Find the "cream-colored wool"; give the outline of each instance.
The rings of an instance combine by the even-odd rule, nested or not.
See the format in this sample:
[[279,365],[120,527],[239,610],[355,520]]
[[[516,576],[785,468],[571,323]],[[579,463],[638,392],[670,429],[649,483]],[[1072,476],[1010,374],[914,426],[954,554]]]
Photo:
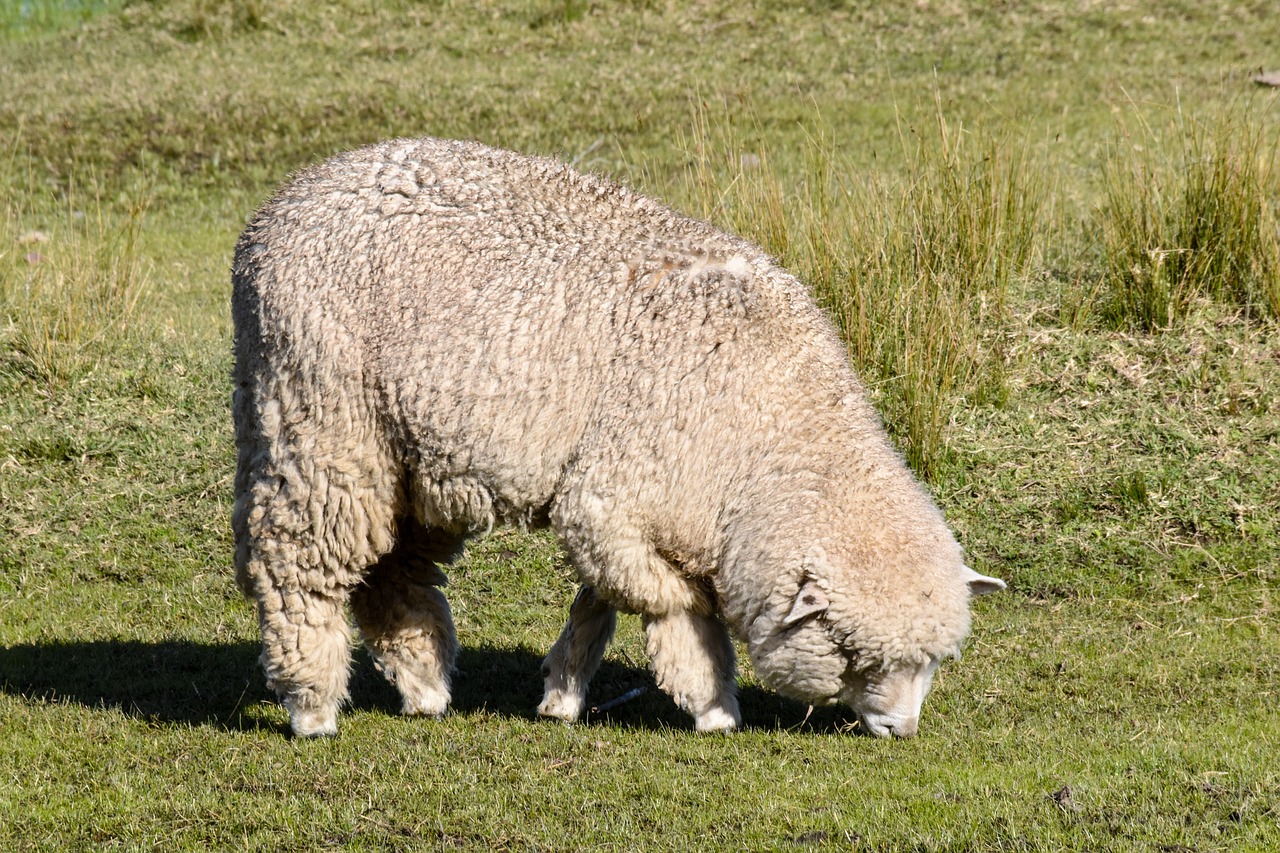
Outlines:
[[233,518],[238,583],[258,600],[266,671],[300,735],[333,734],[350,667],[349,604],[365,641],[413,715],[445,712],[457,643],[441,584],[465,538],[501,523],[554,526],[585,586],[545,664],[544,715],[577,718],[620,609],[642,614],[657,682],[707,731],[739,725],[730,629],[746,643],[759,675],[782,692],[808,702],[848,701],[875,734],[910,735],[937,661],[956,654],[969,626],[969,596],[1004,586],[967,570],[941,515],[888,442],[835,333],[802,284],[754,246],[614,184],[549,161],[460,141],[394,140],[351,152],[297,174],[250,222],[237,245],[233,276],[235,419],[239,453]]

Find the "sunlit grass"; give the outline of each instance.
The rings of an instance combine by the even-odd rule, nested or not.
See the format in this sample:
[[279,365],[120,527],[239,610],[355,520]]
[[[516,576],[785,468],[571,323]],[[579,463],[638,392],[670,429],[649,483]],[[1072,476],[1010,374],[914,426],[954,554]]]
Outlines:
[[[0,225],[0,849],[315,849],[1036,851],[1280,850],[1277,581],[1280,564],[1280,334],[1253,266],[1198,262],[1165,281],[1195,283],[1188,313],[1115,307],[1141,271],[1213,208],[1190,198],[1246,198],[1248,180],[1264,187],[1272,208],[1226,205],[1233,229],[1275,213],[1273,97],[1239,69],[1273,61],[1274,12],[1265,4],[906,3],[902,4],[504,0],[483,3],[138,1],[87,22],[3,41],[0,77]],[[914,742],[884,742],[843,734],[847,708],[807,708],[764,688],[743,663],[744,732],[703,738],[645,671],[643,628],[625,616],[588,702],[646,692],[580,727],[538,722],[539,660],[559,631],[576,583],[551,535],[504,530],[476,543],[447,586],[462,647],[454,713],[439,722],[398,717],[396,692],[360,654],[338,739],[295,743],[258,665],[257,613],[232,582],[229,259],[244,218],[294,169],[376,138],[429,133],[573,159],[763,244],[822,298],[897,440],[924,473],[975,569],[1008,580],[1009,591],[978,600],[964,657],[941,666]],[[1144,232],[1117,214],[1135,214],[1174,211]],[[690,116],[691,92],[712,106]]]
[[1172,110],[1164,121],[1146,121],[1136,110],[1122,118],[1103,167],[1104,198],[1096,213],[1105,262],[1102,312],[1112,323],[1147,330],[1166,329],[1180,324],[1200,301],[1237,306],[1252,316],[1280,317],[1280,174],[1277,170],[1280,139],[1256,116],[1236,107],[1203,117]]
[[130,334],[139,303],[148,288],[147,263],[138,248],[146,202],[134,201],[123,214],[103,205],[99,199],[71,192],[66,199],[52,203],[32,189],[15,188],[12,182],[0,189],[0,339],[6,344],[0,361],[44,383],[65,381],[88,368],[94,361],[95,349],[112,344],[112,339]]

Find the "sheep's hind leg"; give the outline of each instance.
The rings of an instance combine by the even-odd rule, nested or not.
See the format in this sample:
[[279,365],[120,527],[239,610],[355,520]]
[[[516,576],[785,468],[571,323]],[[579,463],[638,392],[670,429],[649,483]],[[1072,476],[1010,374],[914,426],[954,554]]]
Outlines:
[[347,697],[350,657],[350,636],[343,599],[324,594],[274,586],[260,596],[260,619],[263,642],[262,662],[268,682],[290,714],[291,729],[296,736],[307,737],[337,735],[337,711]]
[[257,600],[262,643],[261,661],[267,681],[289,713],[292,733],[304,737],[336,734],[338,709],[346,699],[350,665],[350,631],[346,616],[347,581],[355,576],[331,559],[324,561],[309,519],[274,478],[261,477],[256,483],[242,485],[232,516],[236,539],[235,559],[238,585]]
[[537,710],[540,715],[572,722],[580,719],[585,709],[588,684],[599,668],[606,648],[613,636],[616,626],[616,610],[602,600],[590,586],[582,586],[571,607],[569,618],[561,634],[542,664],[544,680],[544,697]]
[[403,714],[442,717],[447,710],[451,699],[451,680],[458,649],[449,603],[440,588],[447,580],[440,566],[451,562],[461,553],[463,539],[424,529],[414,521],[404,521],[395,547],[368,570],[364,582],[352,592],[352,607],[362,635],[380,670],[401,694]]
[[684,611],[676,611],[660,617],[645,617],[647,649],[658,686],[674,698],[682,709],[694,716],[696,729],[702,732],[731,731],[741,724],[737,695],[734,649],[724,626],[713,616]]

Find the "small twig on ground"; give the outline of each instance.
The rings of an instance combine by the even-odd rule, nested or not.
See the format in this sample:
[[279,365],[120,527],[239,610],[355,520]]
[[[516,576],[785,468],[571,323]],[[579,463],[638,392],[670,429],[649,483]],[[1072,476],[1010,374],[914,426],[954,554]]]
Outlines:
[[596,714],[604,713],[639,697],[648,691],[648,687],[637,687],[615,698],[600,705],[591,708],[591,713]]

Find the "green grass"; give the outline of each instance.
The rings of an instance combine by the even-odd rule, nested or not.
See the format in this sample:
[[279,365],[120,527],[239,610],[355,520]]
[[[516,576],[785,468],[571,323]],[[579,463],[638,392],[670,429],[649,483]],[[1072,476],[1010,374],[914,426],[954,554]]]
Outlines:
[[119,8],[122,4],[116,0],[0,0],[0,38],[14,39],[31,38],[67,30],[89,21],[96,16]]
[[[708,2],[282,3],[131,2],[15,28],[12,7],[0,7],[0,428],[0,847],[6,849],[710,849],[1267,851],[1280,848],[1280,632],[1280,336],[1275,317],[1276,109],[1248,77],[1278,53],[1270,4],[783,4]],[[449,587],[463,649],[455,712],[441,723],[398,718],[395,695],[361,654],[337,740],[294,743],[258,669],[255,615],[231,582],[228,264],[242,222],[288,172],[332,152],[386,136],[430,133],[555,154],[621,178],[762,243],[808,280],[839,324],[895,439],[928,479],[977,570],[1008,579],[1010,591],[980,600],[965,657],[942,668],[915,741],[887,743],[849,735],[841,708],[806,710],[743,676],[744,732],[703,738],[651,683],[637,621],[625,618],[589,701],[649,688],[641,697],[575,728],[535,721],[540,658],[557,634],[575,586],[552,538],[503,530],[474,546]]]
[[1280,173],[1275,172],[1278,142],[1273,129],[1255,117],[1226,111],[1203,121],[1177,114],[1164,129],[1143,123],[1137,133],[1122,125],[1105,168],[1105,195],[1097,213],[1106,260],[1107,313],[1115,323],[1151,330],[1171,328],[1183,321],[1199,301],[1210,300],[1242,307],[1248,315],[1263,313],[1280,318],[1280,225],[1275,214],[1275,201],[1280,195]]
[[145,212],[145,202],[134,201],[120,214],[104,208],[100,199],[83,200],[73,189],[62,205],[46,205],[44,211],[32,205],[32,196],[9,198],[0,210],[0,244],[7,248],[0,256],[0,341],[5,345],[0,359],[8,369],[24,372],[46,384],[67,382],[89,369],[104,352],[134,332],[138,306],[147,289],[147,267],[138,246]]

